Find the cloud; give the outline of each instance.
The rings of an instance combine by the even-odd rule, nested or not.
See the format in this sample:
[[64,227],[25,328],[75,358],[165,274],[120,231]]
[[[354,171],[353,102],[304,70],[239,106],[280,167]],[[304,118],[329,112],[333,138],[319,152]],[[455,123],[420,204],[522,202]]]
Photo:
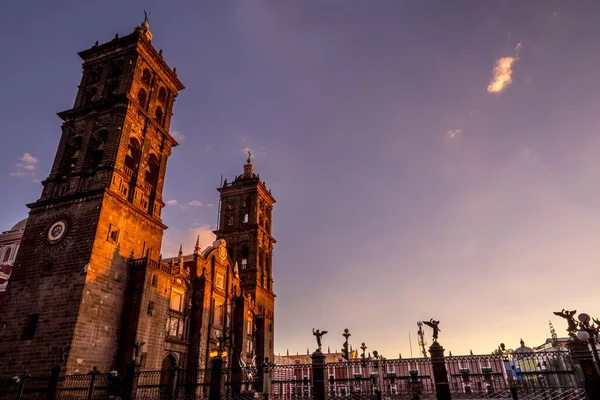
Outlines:
[[252,149],[248,146],[247,146],[242,149],[241,148],[241,153],[247,155],[249,151],[250,153],[251,151],[251,157],[253,158],[258,157],[262,157],[267,155],[266,151],[266,147],[259,147],[257,151]]
[[462,131],[461,129],[453,129],[455,130],[450,130],[446,133],[446,137],[450,140],[452,140],[456,139],[461,135]]
[[183,251],[186,255],[192,253],[197,237],[200,236],[200,246],[202,250],[212,245],[216,238],[211,228],[208,224],[204,224],[196,227],[178,229],[172,228],[166,231],[164,237],[161,249],[163,258],[172,257],[177,255],[180,245],[183,245]]
[[513,65],[519,58],[519,54],[522,48],[522,44],[518,43],[515,47],[515,57],[504,57],[497,59],[493,71],[493,77],[487,89],[488,93],[499,93],[505,90],[512,82]]
[[177,142],[182,143],[184,142],[185,138],[185,137],[181,132],[176,130],[172,130],[170,133],[171,135]]
[[35,172],[38,163],[38,159],[30,154],[31,153],[26,152],[20,157],[18,162],[15,165],[13,172],[11,172],[11,176],[21,177],[22,176],[28,176],[32,177],[35,176]]
[[195,200],[190,202],[189,201],[188,205],[194,207],[200,207],[204,204],[202,202]]
[[216,204],[214,203],[209,203],[205,205],[207,206],[206,207],[212,208],[216,206]]
[[167,204],[165,205],[174,206],[179,204],[177,200],[169,200],[165,203]]

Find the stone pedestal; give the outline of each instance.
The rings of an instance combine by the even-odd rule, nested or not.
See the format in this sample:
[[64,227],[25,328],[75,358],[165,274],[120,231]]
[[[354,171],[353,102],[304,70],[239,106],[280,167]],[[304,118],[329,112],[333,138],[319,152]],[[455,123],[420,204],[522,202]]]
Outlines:
[[316,350],[312,355],[312,372],[313,400],[325,400],[327,395],[325,373],[325,356],[320,350]]
[[448,380],[448,375],[445,363],[444,352],[444,348],[436,341],[434,341],[429,350],[431,357],[432,366],[436,390],[436,395],[438,400],[450,400],[451,398],[450,390]]

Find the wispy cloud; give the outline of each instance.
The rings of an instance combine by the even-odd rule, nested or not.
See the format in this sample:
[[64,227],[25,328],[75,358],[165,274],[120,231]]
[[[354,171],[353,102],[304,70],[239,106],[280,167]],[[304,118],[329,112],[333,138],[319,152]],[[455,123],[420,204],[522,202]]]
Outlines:
[[38,162],[38,159],[30,154],[31,153],[26,152],[20,157],[18,162],[15,165],[13,172],[11,172],[11,176],[20,177],[34,177]]
[[166,203],[166,205],[170,206],[174,206],[179,204],[177,200],[168,200]]
[[177,229],[170,229],[165,232],[163,243],[161,249],[162,254],[164,258],[169,257],[176,256],[180,245],[183,245],[184,254],[188,254],[192,253],[197,237],[200,236],[200,245],[201,249],[211,246],[216,239],[211,227],[207,224],[202,224],[202,225],[189,228]]
[[189,207],[190,206],[195,207],[200,207],[204,204],[202,202],[195,200],[188,202]]
[[179,131],[177,130],[174,130],[170,131],[171,136],[177,141],[177,142],[182,143],[185,141],[185,135]]
[[454,130],[450,130],[446,133],[446,137],[450,140],[459,139],[457,138],[461,135],[462,131],[461,129],[452,129]]
[[207,206],[206,207],[212,208],[216,206],[216,204],[214,203],[209,203],[205,205]]
[[253,158],[256,157],[262,157],[267,155],[266,151],[266,147],[260,147],[257,149],[253,149],[248,146],[247,146],[242,149],[241,148],[241,153],[246,154],[247,156],[248,152],[251,152]]
[[503,91],[512,83],[513,65],[519,58],[519,54],[522,48],[522,44],[518,43],[515,47],[515,57],[504,57],[497,59],[493,71],[493,77],[487,89],[488,93],[499,93]]

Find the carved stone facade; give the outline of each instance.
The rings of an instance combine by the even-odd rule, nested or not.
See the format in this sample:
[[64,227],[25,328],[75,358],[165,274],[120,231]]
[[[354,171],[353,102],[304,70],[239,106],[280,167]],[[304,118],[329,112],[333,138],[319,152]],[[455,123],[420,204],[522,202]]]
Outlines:
[[0,234],[0,301],[2,301],[11,275],[14,262],[22,237],[24,229],[26,225],[27,219],[24,219],[13,226],[11,229]]
[[[73,108],[58,114],[63,121],[61,138],[50,174],[44,182],[41,198],[29,205],[30,213],[4,301],[0,303],[0,377],[8,377],[27,369],[32,374],[46,374],[58,363],[60,350],[69,347],[66,367],[70,373],[86,373],[95,366],[101,371],[120,370],[137,355],[144,369],[162,369],[175,363],[185,368],[205,368],[217,345],[225,348],[229,365],[265,356],[256,352],[262,347],[262,316],[273,314],[271,267],[263,259],[260,272],[241,271],[222,239],[202,250],[198,242],[193,255],[160,261],[162,236],[166,227],[161,220],[162,196],[167,160],[177,142],[169,133],[173,105],[178,92],[184,88],[177,76],[152,45],[148,23],[144,22],[133,33],[78,53],[83,60],[83,76]],[[267,249],[274,241],[263,226],[261,234]],[[271,206],[274,201],[268,194],[257,207]],[[258,296],[255,282],[262,282],[262,292]],[[248,242],[257,244],[253,233]],[[256,259],[257,266],[260,255],[252,249]],[[261,344],[254,345],[259,336]]]

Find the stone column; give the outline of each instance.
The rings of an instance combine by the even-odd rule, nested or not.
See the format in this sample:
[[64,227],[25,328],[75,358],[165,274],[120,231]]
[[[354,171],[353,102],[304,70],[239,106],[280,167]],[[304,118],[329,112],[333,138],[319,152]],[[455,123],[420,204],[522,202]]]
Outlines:
[[444,348],[436,341],[434,341],[429,350],[431,356],[431,360],[436,390],[436,395],[438,400],[450,400],[451,398],[450,390],[448,380],[448,375],[445,363],[444,352]]
[[135,361],[131,361],[126,364],[123,386],[122,400],[135,400],[137,392],[137,387],[140,373],[141,365]]
[[51,378],[47,395],[47,400],[57,400],[60,396],[60,391],[64,382],[66,373],[66,365],[61,364],[52,368],[51,374]]
[[580,382],[584,387],[587,395],[589,399],[600,399],[600,376],[594,364],[593,358],[587,343],[573,337],[567,344],[570,353],[572,358],[576,375]]
[[326,400],[327,392],[326,388],[325,371],[326,366],[325,361],[325,356],[320,350],[316,350],[312,355],[312,376],[313,398],[315,400]]

